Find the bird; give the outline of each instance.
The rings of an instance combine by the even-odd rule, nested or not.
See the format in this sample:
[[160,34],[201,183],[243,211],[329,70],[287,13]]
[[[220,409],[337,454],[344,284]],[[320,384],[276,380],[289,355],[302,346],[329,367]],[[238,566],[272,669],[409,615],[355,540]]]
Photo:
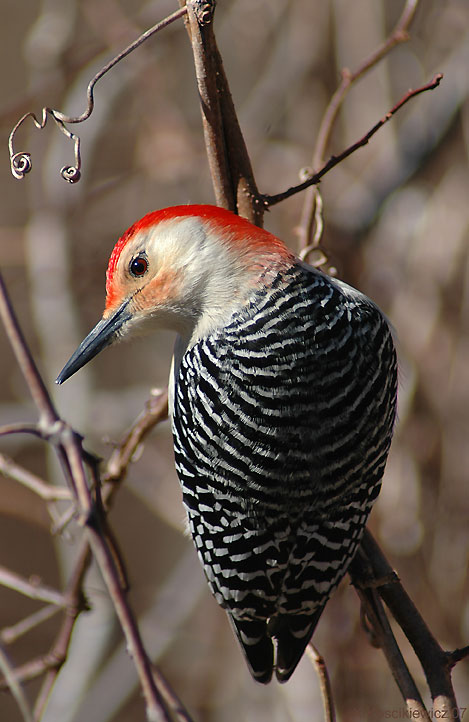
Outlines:
[[211,205],[180,205],[150,212],[124,232],[112,251],[106,273],[106,301],[103,316],[73,354],[56,380],[60,385],[106,347],[119,340],[163,328],[177,331],[169,385],[169,401],[176,469],[192,538],[212,594],[226,611],[254,681],[267,684],[274,674],[279,682],[287,682],[302,657],[329,598],[346,573],[360,543],[370,511],[378,495],[395,425],[397,398],[397,360],[392,327],[377,306],[361,292],[299,259],[281,239],[230,211]]

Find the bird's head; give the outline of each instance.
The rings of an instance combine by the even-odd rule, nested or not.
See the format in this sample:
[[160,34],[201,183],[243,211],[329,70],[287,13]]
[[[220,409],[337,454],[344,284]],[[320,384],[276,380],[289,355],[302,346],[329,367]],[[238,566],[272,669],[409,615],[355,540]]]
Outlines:
[[232,313],[243,304],[256,287],[260,278],[269,276],[269,269],[291,263],[292,255],[278,238],[229,211],[212,206],[188,206],[171,207],[150,213],[130,227],[118,241],[111,254],[106,275],[106,303],[103,317],[76,350],[57,378],[59,384],[66,380],[103,349],[119,339],[158,328],[174,329],[189,341],[198,338],[228,320]]

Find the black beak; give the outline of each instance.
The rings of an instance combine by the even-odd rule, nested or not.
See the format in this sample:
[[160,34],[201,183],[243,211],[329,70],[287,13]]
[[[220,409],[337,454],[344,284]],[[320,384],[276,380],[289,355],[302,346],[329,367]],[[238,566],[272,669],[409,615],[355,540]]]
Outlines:
[[103,319],[99,322],[82,342],[61,371],[56,380],[56,384],[61,384],[69,378],[107,346],[111,345],[118,335],[123,325],[131,318],[131,314],[128,309],[128,300],[126,300],[114,313],[110,318]]

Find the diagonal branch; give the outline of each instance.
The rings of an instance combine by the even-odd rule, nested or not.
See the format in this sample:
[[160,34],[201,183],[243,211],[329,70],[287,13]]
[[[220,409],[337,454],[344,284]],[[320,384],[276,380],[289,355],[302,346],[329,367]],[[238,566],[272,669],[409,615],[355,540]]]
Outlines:
[[377,591],[375,582],[370,564],[361,546],[352,563],[349,571],[361,601],[366,616],[371,623],[375,644],[382,649],[394,678],[404,700],[410,717],[418,717],[426,722],[430,722],[423,700],[412,677],[393,634]]
[[[395,46],[409,40],[409,28],[414,18],[418,6],[419,0],[407,0],[401,15],[394,29],[388,37],[366,58],[362,62],[356,70],[352,72],[347,69],[342,69],[342,78],[339,86],[330,100],[322,119],[316,141],[312,159],[312,167],[314,171],[323,165],[326,150],[334,124],[337,118],[338,112],[353,84],[385,57]],[[322,234],[322,208],[318,209],[319,191],[317,187],[309,189],[305,196],[299,229],[300,239],[300,247],[305,249],[310,245],[318,248]],[[315,229],[313,240],[312,236],[313,224]]]
[[409,90],[391,110],[386,113],[363,137],[336,156],[332,155],[325,165],[316,173],[310,176],[307,180],[280,193],[273,195],[263,195],[262,198],[266,208],[274,205],[316,184],[333,168],[361,147],[365,146],[380,128],[384,125],[410,100],[422,93],[437,88],[444,76],[440,73],[437,73],[430,82],[414,90]]
[[103,496],[105,505],[109,504],[111,491],[115,486],[116,482],[121,482],[134,455],[150,431],[159,423],[168,417],[168,393],[167,389],[162,390],[154,389],[144,409],[108,460],[105,471],[102,475],[102,482],[106,485]]
[[392,32],[368,57],[364,59],[355,71],[351,71],[346,68],[342,70],[342,79],[340,84],[331,99],[322,120],[318,134],[313,155],[313,169],[324,163],[324,155],[337,114],[346,96],[355,82],[376,65],[397,45],[409,40],[408,30],[415,16],[419,0],[407,0],[401,16]]
[[83,460],[86,455],[82,448],[81,439],[57,414],[44,383],[34,362],[15,315],[3,280],[0,275],[0,314],[18,362],[40,414],[40,425],[55,447],[65,474],[75,492],[86,539],[97,562],[112,600],[128,645],[128,649],[136,667],[147,706],[147,713],[150,720],[171,722],[171,712],[165,700],[163,692],[158,689],[136,622],[121,585],[121,575],[111,547],[102,531],[94,502],[89,488]]
[[217,205],[233,211],[245,217],[256,225],[262,226],[264,208],[255,182],[251,164],[239,123],[213,30],[214,0],[187,0],[188,21],[201,107],[205,143],[214,191]]
[[34,583],[0,565],[0,585],[4,586],[32,599],[48,602],[59,607],[64,607],[66,603],[64,595],[52,588],[44,584]]
[[34,722],[32,712],[28,700],[20,682],[16,676],[15,671],[10,662],[6,653],[0,644],[0,668],[8,684],[9,688],[19,707],[24,722]]
[[0,313],[5,329],[19,366],[28,385],[29,390],[40,415],[40,421],[47,425],[53,425],[59,418],[56,410],[53,404],[33,358],[30,352],[15,316],[3,279],[0,273]]
[[18,464],[12,459],[0,453],[0,473],[7,478],[13,479],[32,491],[45,501],[60,500],[72,500],[71,491],[63,487],[53,486]]
[[336,722],[336,717],[335,708],[330,679],[326,664],[324,659],[318,651],[311,641],[306,648],[307,657],[308,656],[315,668],[318,677],[323,705],[324,710],[325,722]]
[[411,644],[423,668],[434,704],[434,711],[438,710],[439,715],[443,718],[449,712],[453,719],[459,720],[457,705],[451,679],[452,657],[443,650],[434,637],[369,531],[366,529],[360,548],[360,554],[355,557],[350,569],[352,583],[360,589],[365,579],[365,586],[373,580],[379,595],[384,601]]
[[12,175],[19,180],[23,179],[32,169],[31,155],[23,151],[15,152],[14,147],[15,135],[27,119],[31,118],[35,126],[40,130],[45,129],[49,115],[62,133],[74,143],[75,165],[63,167],[60,172],[63,179],[72,184],[78,182],[81,177],[81,168],[80,137],[68,129],[66,124],[75,124],[84,122],[90,117],[94,108],[94,89],[97,82],[122,60],[155,34],[186,14],[186,8],[182,7],[143,33],[134,41],[102,67],[89,82],[87,89],[87,107],[79,116],[69,116],[55,109],[48,107],[43,107],[40,120],[34,112],[28,112],[22,116],[11,131],[8,142],[10,159],[10,164]]
[[[55,604],[48,604],[12,625],[4,628],[0,631],[0,642],[7,644],[11,644],[29,632],[33,629],[47,621],[52,617],[58,614],[62,609]],[[18,669],[16,666],[15,672],[18,677]],[[2,689],[1,682],[0,689]]]

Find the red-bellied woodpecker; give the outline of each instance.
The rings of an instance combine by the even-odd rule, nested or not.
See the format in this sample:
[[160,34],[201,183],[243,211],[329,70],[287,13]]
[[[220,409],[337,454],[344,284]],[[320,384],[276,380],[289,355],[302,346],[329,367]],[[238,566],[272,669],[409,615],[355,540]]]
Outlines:
[[396,355],[388,323],[375,305],[357,290],[310,267],[293,255],[278,238],[225,210],[210,206],[179,206],[148,214],[124,234],[113,250],[107,270],[107,299],[103,317],[69,360],[56,381],[62,383],[105,347],[137,330],[173,329],[178,332],[170,384],[170,396],[176,465],[193,540],[213,594],[228,613],[254,679],[266,684],[274,671],[281,682],[289,678],[303,654],[331,592],[337,587],[356,551],[372,505],[378,494],[391,441],[396,409],[397,377]]

